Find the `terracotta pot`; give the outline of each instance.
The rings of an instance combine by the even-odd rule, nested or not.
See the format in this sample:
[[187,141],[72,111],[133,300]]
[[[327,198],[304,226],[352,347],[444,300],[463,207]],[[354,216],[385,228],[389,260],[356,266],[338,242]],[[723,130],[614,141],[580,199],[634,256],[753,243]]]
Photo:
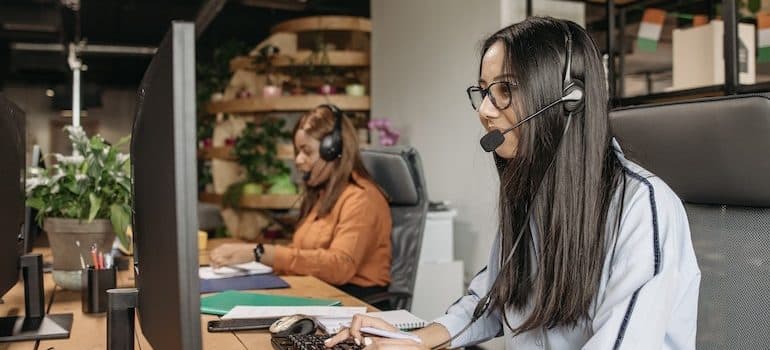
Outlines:
[[278,86],[269,85],[265,85],[267,86],[264,86],[262,92],[262,96],[266,98],[276,97],[280,97],[282,94],[282,88]]
[[[82,256],[86,265],[92,265],[90,251],[91,246],[96,244],[98,250],[105,253],[110,253],[116,236],[109,220],[103,219],[97,219],[90,223],[84,220],[56,218],[46,218],[43,223],[44,229],[47,233],[53,257],[53,278],[56,284],[65,289],[74,290],[81,290],[81,266],[80,257]],[[80,247],[75,243],[79,241]]]
[[319,93],[323,95],[329,95],[336,94],[336,87],[332,85],[328,84],[322,84],[319,89]]

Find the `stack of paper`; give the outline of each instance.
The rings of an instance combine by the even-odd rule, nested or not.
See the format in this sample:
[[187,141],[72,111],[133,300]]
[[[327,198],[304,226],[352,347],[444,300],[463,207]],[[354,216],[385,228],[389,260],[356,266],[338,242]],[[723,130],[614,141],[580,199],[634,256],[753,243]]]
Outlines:
[[[410,330],[425,327],[428,323],[424,320],[412,314],[406,310],[392,310],[394,311],[374,312],[366,313],[367,316],[377,317],[402,330]],[[327,333],[332,334],[338,333],[342,327],[349,327],[353,317],[336,317],[329,315],[330,316],[319,317],[317,318],[318,322],[324,329]]]
[[221,318],[224,319],[262,318],[280,317],[298,314],[316,317],[317,318],[329,317],[334,318],[346,318],[349,322],[355,314],[362,314],[366,312],[366,307],[319,306],[297,306],[293,307],[279,306],[236,306]]
[[202,279],[216,279],[236,277],[251,275],[272,273],[273,269],[270,267],[258,262],[251,262],[230,266],[226,266],[215,268],[208,266],[199,268],[199,277]]

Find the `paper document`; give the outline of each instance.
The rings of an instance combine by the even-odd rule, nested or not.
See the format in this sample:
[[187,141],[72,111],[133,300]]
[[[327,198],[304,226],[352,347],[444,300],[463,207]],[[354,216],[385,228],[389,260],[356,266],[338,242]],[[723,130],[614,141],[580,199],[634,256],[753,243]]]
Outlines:
[[[402,330],[408,330],[420,328],[427,326],[428,322],[412,314],[406,310],[392,310],[394,311],[374,312],[366,313],[366,315],[383,319],[390,324]],[[318,321],[327,333],[334,334],[344,327],[349,327],[352,319],[352,317],[319,317]]]
[[330,307],[320,306],[302,306],[296,307],[274,306],[236,306],[229,312],[222,317],[222,319],[257,318],[280,317],[298,314],[320,317],[346,318],[349,320],[356,314],[362,314],[366,312],[366,307],[348,307],[334,306]]
[[199,268],[199,277],[202,279],[216,279],[236,277],[251,275],[272,273],[273,269],[266,265],[256,262],[247,263],[230,266],[226,266],[215,268],[208,266]]

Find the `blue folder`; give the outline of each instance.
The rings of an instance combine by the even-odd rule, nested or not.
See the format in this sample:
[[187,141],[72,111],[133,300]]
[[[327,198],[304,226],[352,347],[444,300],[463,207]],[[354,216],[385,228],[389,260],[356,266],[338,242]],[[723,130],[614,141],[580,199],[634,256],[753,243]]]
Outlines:
[[246,290],[271,289],[290,288],[289,284],[274,274],[259,274],[257,275],[253,275],[227,278],[217,279],[200,279],[200,285],[201,293],[207,293],[218,292],[228,290]]

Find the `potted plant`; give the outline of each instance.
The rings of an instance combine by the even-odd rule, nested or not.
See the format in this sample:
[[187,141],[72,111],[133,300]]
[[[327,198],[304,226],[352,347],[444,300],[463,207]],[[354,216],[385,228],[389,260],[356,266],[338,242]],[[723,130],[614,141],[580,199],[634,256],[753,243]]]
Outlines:
[[[238,223],[231,221],[227,229],[237,237],[249,239],[256,239],[261,229],[270,224],[265,216],[258,212],[241,210],[241,198],[245,195],[280,194],[296,194],[296,188],[290,178],[290,170],[283,160],[278,158],[278,144],[290,140],[290,133],[284,130],[285,121],[281,119],[267,119],[258,125],[254,123],[248,123],[235,143],[234,152],[240,164],[244,170],[244,179],[229,186],[223,196],[223,205],[226,211],[237,210]],[[235,216],[223,212],[223,217]]]
[[90,262],[90,249],[93,245],[101,252],[109,253],[117,235],[122,246],[130,248],[131,243],[126,234],[131,218],[131,207],[132,203],[129,156],[115,150],[129,140],[125,138],[112,147],[99,135],[88,138],[82,128],[69,126],[65,128],[73,145],[74,153],[71,157],[53,153],[56,163],[48,169],[32,168],[26,184],[27,205],[38,210],[37,219],[47,233],[53,255],[53,277],[56,284],[66,289],[79,290],[81,286],[82,261]]
[[258,55],[254,58],[256,67],[258,67],[259,73],[264,74],[266,78],[266,84],[263,88],[263,97],[277,97],[281,96],[282,92],[281,84],[277,84],[274,80],[275,67],[274,67],[273,62],[274,58],[279,54],[280,50],[277,46],[267,44],[258,50]]

